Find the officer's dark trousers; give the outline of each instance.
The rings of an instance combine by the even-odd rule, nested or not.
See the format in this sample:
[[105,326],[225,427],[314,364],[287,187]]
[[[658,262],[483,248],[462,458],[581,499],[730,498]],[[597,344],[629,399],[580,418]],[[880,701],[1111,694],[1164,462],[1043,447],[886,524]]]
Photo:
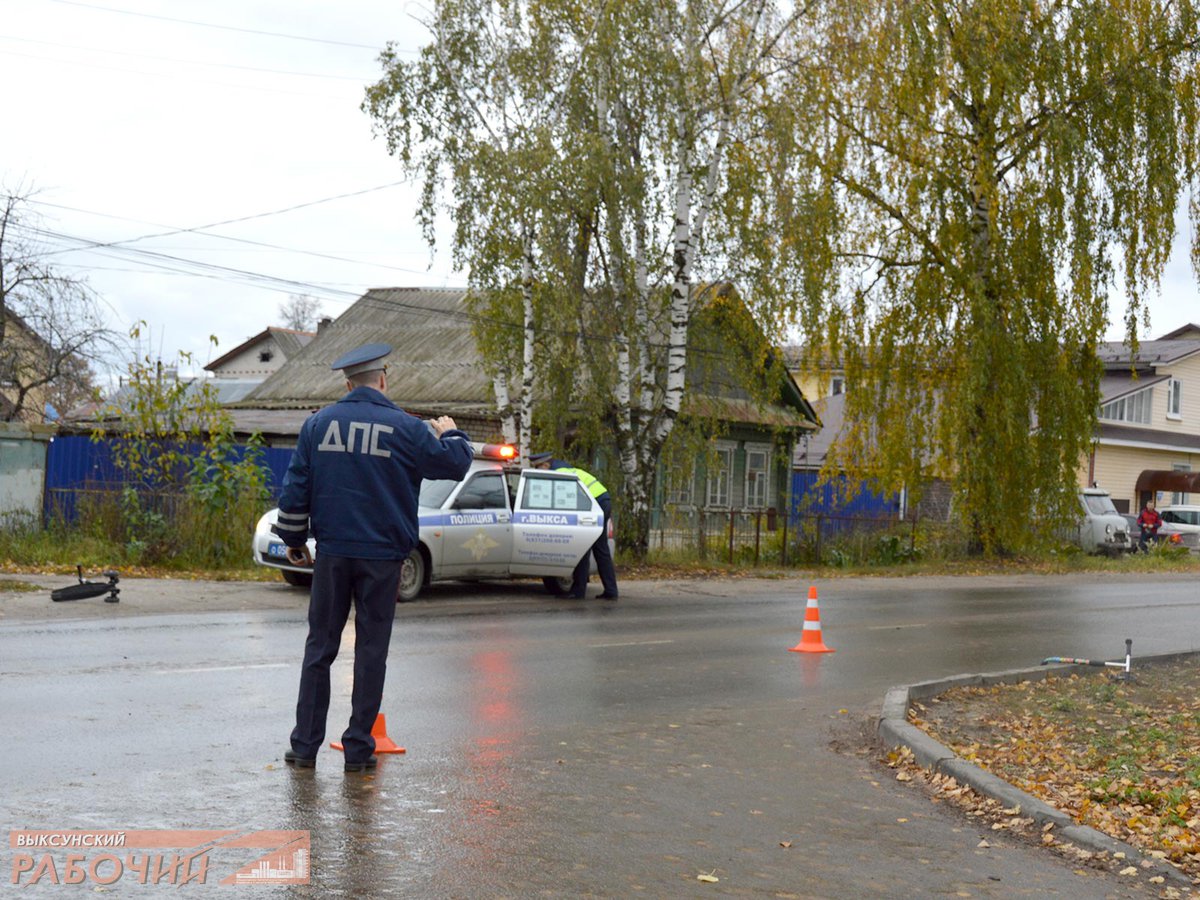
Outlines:
[[604,515],[605,525],[600,536],[591,549],[591,553],[584,556],[574,570],[573,575],[571,596],[581,599],[585,596],[590,567],[590,555],[595,556],[599,576],[605,593],[614,597],[618,596],[618,590],[614,564],[607,537],[607,523],[611,520],[612,510],[611,496],[606,492],[596,499]]
[[380,707],[386,671],[386,662],[395,611],[400,561],[359,559],[319,553],[315,561],[308,620],[309,626],[301,675],[295,727],[291,735],[292,750],[301,756],[314,759],[324,741],[330,696],[330,666],[336,658],[352,600],[355,606],[355,641],[351,720],[342,737],[346,762],[362,762],[372,754],[375,744],[371,731]]

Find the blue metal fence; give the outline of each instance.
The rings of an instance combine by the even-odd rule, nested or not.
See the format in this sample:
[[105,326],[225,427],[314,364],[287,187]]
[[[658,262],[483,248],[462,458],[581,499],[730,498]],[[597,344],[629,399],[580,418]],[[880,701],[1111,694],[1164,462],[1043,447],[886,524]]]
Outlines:
[[865,489],[858,492],[853,498],[847,499],[847,481],[842,477],[821,485],[816,484],[820,474],[814,471],[800,470],[793,472],[790,520],[793,524],[798,524],[800,520],[818,514],[857,518],[894,518],[899,512],[899,500],[893,495],[886,495]]
[[[114,464],[111,444],[109,440],[94,441],[87,435],[63,435],[53,439],[48,447],[45,484],[44,511],[46,516],[75,521],[77,495],[83,492],[108,491],[118,490],[124,482],[123,474]],[[268,472],[268,487],[274,504],[277,500],[292,453],[291,448],[261,448],[261,463]],[[243,455],[249,449],[239,445],[236,450]]]

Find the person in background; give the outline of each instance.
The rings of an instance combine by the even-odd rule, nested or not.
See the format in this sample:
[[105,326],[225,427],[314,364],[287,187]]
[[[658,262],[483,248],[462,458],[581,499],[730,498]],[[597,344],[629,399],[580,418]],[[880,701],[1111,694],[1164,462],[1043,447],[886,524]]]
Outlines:
[[1144,553],[1147,549],[1148,541],[1158,541],[1158,532],[1163,523],[1163,519],[1156,509],[1154,498],[1149,498],[1137,519],[1137,523],[1141,529],[1139,543],[1139,547]]
[[[576,475],[601,508],[604,518],[601,534],[591,548],[590,555],[595,557],[598,573],[604,589],[598,596],[599,599],[617,601],[619,596],[614,563],[608,541],[608,524],[612,518],[612,500],[607,488],[594,476],[586,471],[554,458],[551,453],[539,453],[530,455],[530,463],[536,468],[557,470]],[[569,596],[574,599],[585,599],[590,566],[589,554],[585,554],[573,572],[572,589]]]
[[[287,546],[287,557],[294,565],[314,565],[306,641],[295,722],[285,760],[289,765],[312,769],[324,740],[330,696],[330,666],[336,658],[352,600],[355,608],[355,638],[351,717],[343,736],[345,772],[364,772],[376,767],[375,743],[371,733],[381,702],[401,564],[418,542],[418,496],[422,478],[460,479],[466,475],[474,454],[468,438],[447,415],[425,422],[399,409],[388,398],[385,358],[392,350],[387,344],[371,343],[348,352],[331,365],[345,374],[347,393],[341,400],[314,413],[303,424],[283,485],[275,531]],[[315,563],[306,545],[310,532],[319,545]]]

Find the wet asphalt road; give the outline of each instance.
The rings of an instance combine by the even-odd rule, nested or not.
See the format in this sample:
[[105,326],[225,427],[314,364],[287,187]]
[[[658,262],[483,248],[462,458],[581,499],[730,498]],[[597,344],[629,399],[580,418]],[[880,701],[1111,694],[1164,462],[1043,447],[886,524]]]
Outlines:
[[[800,638],[808,582],[781,580],[629,582],[618,604],[550,600],[533,584],[437,587],[424,602],[399,607],[383,707],[392,737],[408,754],[383,758],[374,778],[343,776],[338,752],[323,750],[314,774],[283,766],[305,633],[303,593],[271,584],[196,585],[125,580],[120,604],[106,607],[98,600],[50,607],[46,594],[0,595],[0,709],[4,746],[0,778],[0,824],[12,828],[172,828],[308,829],[312,832],[312,886],[251,888],[259,895],[380,897],[676,896],[845,897],[1136,897],[1157,895],[1150,887],[1071,865],[1048,852],[995,837],[959,815],[894,779],[861,750],[860,736],[889,686],[955,674],[1029,666],[1049,655],[1118,657],[1128,636],[1137,655],[1200,648],[1200,590],[1187,579],[1074,578],[845,580],[818,583],[827,656],[788,653]],[[338,737],[348,715],[353,630],[349,628],[334,673],[329,739]],[[80,896],[91,887],[38,885],[21,894]],[[176,888],[132,886],[139,896]],[[188,604],[171,604],[172,591],[187,592]]]

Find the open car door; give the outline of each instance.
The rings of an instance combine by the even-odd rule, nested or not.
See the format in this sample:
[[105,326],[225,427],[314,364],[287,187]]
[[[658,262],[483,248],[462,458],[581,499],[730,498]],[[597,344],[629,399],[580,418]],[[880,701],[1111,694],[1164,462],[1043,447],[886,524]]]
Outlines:
[[603,515],[597,502],[590,495],[576,476],[551,470],[525,469],[521,473],[512,523],[512,560],[510,571],[515,575],[527,575],[569,577],[575,566],[591,548],[603,530]]

